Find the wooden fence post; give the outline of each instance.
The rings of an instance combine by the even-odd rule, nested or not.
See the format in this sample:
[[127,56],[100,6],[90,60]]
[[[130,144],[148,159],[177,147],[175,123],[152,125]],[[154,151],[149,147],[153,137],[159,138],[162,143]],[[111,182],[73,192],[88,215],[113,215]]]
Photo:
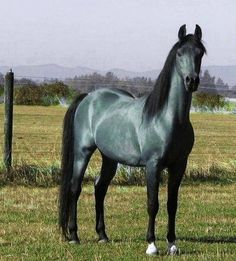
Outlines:
[[4,94],[5,112],[4,133],[5,140],[4,141],[4,163],[6,167],[8,172],[10,171],[12,164],[12,144],[13,116],[13,98],[14,78],[14,74],[10,68],[10,72],[9,72],[5,75],[4,90]]

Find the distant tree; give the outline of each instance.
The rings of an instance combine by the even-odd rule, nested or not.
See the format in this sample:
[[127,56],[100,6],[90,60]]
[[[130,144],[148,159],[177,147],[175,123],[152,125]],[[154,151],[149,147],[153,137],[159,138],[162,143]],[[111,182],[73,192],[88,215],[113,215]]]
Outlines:
[[215,87],[215,79],[214,75],[212,78],[208,70],[205,70],[203,74],[200,78],[201,85],[204,86]]
[[101,88],[119,88],[130,92],[137,96],[140,96],[150,91],[151,88],[153,87],[154,83],[151,78],[144,77],[140,77],[130,78],[126,77],[125,79],[119,79],[115,74],[111,72],[107,72],[104,77],[102,74],[94,73],[90,75],[85,75],[78,77],[77,76],[72,79],[66,79],[65,83],[80,91],[81,92],[88,92]]
[[3,86],[4,84],[4,76],[1,72],[0,74],[0,85]]
[[220,86],[224,86],[225,84],[223,80],[219,77],[216,82],[216,85]]
[[15,79],[15,84],[18,85],[26,85],[31,86],[35,86],[38,84],[36,82],[30,79],[26,78],[22,78],[20,79]]
[[200,70],[199,77],[201,80],[202,78],[202,70]]
[[216,82],[216,86],[223,87],[227,89],[229,88],[228,84],[227,83],[223,83],[225,82],[220,78],[218,78]]
[[0,74],[0,95],[1,97],[4,93],[4,76],[1,72]]
[[117,81],[119,80],[117,76],[113,75],[115,74],[111,72],[107,72],[105,76],[105,80],[107,83]]
[[151,78],[148,78],[148,83],[147,81],[148,85],[152,86],[154,83]]

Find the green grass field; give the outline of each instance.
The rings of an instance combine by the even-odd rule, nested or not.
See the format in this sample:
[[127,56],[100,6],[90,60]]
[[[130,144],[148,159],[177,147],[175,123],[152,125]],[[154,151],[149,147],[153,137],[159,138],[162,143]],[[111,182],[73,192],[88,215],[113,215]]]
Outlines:
[[146,200],[146,188],[138,186],[125,187],[117,186],[111,186],[108,192],[106,203],[106,217],[107,231],[111,242],[105,245],[96,243],[94,203],[93,186],[84,185],[79,206],[79,220],[81,245],[71,245],[61,240],[57,227],[57,200],[58,188],[43,189],[39,188],[30,188],[18,186],[10,186],[2,187],[0,191],[0,203],[1,207],[0,224],[0,260],[150,260],[232,260],[236,259],[236,236],[235,232],[236,216],[235,204],[236,190],[236,185],[220,185],[204,184],[206,185],[192,186],[186,185],[181,187],[179,201],[179,206],[177,218],[177,227],[178,245],[180,249],[180,256],[170,257],[166,256],[166,241],[165,243],[167,221],[166,206],[166,188],[163,184],[160,189],[160,209],[157,222],[158,245],[160,249],[160,256],[150,258],[145,255],[146,246],[145,237],[147,223]]
[[[106,222],[111,241],[108,245],[100,245],[96,243],[93,186],[85,184],[79,205],[80,213],[79,218],[81,245],[69,245],[61,240],[57,226],[57,203],[58,187],[53,183],[47,183],[46,175],[41,177],[40,183],[37,179],[33,184],[42,185],[45,188],[35,187],[19,186],[15,184],[30,184],[26,181],[9,183],[0,182],[0,260],[154,260],[145,255],[146,246],[145,237],[147,221],[146,204],[146,188],[142,186],[110,186],[106,203]],[[236,218],[235,200],[236,194],[235,176],[236,164],[236,141],[235,137],[236,121],[235,115],[191,114],[196,136],[195,146],[190,156],[187,174],[180,192],[180,200],[177,223],[178,244],[182,253],[174,258],[166,256],[166,247],[165,238],[167,220],[166,211],[166,182],[162,183],[160,191],[160,200],[161,206],[157,221],[158,243],[161,253],[156,259],[161,260],[236,260],[236,236],[235,232]],[[45,174],[50,169],[49,173],[52,177],[51,166],[60,167],[60,145],[63,115],[66,109],[59,107],[14,106],[13,167],[17,169],[15,173],[19,179],[24,179],[27,174],[33,179],[38,167],[46,168]],[[96,152],[89,167],[89,173],[98,172],[100,164],[99,156]],[[0,134],[3,142],[3,106],[0,105]],[[23,173],[19,174],[17,170],[23,166]],[[188,179],[191,175],[195,176],[189,183]]]

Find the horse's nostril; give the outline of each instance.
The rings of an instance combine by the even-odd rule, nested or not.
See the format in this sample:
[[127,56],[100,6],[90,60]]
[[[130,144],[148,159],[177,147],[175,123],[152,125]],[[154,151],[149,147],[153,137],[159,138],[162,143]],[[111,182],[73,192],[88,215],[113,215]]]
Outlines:
[[187,84],[189,84],[191,82],[191,78],[188,76],[187,75],[186,79],[185,79]]

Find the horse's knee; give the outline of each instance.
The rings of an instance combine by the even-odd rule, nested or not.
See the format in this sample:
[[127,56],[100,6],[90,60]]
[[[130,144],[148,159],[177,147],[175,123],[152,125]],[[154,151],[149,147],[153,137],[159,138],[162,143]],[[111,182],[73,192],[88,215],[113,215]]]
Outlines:
[[149,204],[148,202],[148,207],[147,208],[149,216],[150,215],[157,215],[159,208],[159,202],[153,203],[154,202],[150,202]]
[[82,189],[81,186],[81,180],[77,177],[72,177],[71,182],[71,186],[70,191],[72,196],[76,196],[76,197],[80,194]]

